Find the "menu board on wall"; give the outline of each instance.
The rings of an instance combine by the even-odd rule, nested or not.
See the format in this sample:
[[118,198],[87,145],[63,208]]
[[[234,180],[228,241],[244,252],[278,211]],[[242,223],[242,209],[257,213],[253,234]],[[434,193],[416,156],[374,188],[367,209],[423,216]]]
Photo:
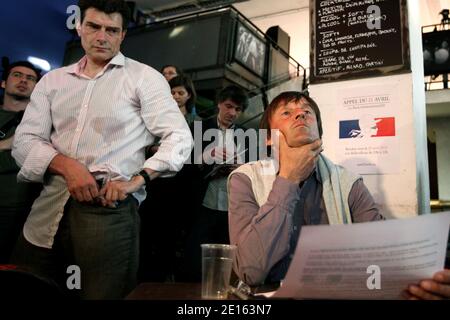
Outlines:
[[311,83],[384,75],[410,70],[409,48],[407,27],[406,0],[310,0],[311,16]]

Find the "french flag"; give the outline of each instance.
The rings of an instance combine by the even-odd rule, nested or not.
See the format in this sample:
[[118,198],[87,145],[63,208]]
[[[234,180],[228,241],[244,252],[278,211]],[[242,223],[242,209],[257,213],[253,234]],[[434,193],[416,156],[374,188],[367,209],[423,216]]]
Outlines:
[[339,122],[339,139],[355,138],[372,137],[376,137],[395,136],[395,117],[379,117],[375,118],[370,118],[350,120],[344,120]]
[[378,129],[376,134],[371,136],[373,137],[388,136],[395,136],[395,117],[387,117],[383,118],[375,118],[377,129]]

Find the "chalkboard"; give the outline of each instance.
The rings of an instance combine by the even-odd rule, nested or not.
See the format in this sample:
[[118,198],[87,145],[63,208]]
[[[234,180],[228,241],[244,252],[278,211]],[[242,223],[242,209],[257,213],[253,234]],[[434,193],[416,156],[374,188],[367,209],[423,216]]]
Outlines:
[[310,75],[311,83],[316,83],[384,75],[409,71],[410,67],[406,6],[406,0],[310,0],[311,16],[311,71]]

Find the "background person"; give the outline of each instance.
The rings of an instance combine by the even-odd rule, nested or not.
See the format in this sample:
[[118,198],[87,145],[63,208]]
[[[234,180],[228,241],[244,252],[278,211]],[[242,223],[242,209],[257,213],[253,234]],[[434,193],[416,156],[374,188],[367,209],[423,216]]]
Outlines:
[[17,174],[20,169],[11,155],[12,142],[13,142],[15,131],[21,120],[24,112],[27,106],[30,101],[30,97],[41,75],[40,70],[30,63],[26,61],[16,61],[5,68],[0,86],[4,89],[3,103],[0,107],[0,264],[8,262],[12,251],[34,200],[37,196],[41,188],[41,184],[21,183],[17,183]]
[[173,78],[179,75],[182,75],[183,73],[181,70],[181,69],[174,65],[166,65],[161,68],[161,72],[167,81],[169,81]]

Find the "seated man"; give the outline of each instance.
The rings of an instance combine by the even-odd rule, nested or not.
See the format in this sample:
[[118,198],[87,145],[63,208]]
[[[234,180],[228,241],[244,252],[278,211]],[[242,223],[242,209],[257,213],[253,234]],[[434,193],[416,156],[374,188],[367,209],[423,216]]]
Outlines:
[[[294,253],[300,230],[302,225],[327,224],[343,224],[355,222],[365,222],[383,219],[361,177],[355,175],[341,167],[334,164],[322,154],[322,126],[319,108],[311,98],[299,92],[284,92],[275,98],[265,111],[260,124],[261,129],[279,129],[275,132],[278,137],[268,136],[268,142],[279,146],[275,159],[279,159],[279,170],[275,169],[275,160],[262,160],[242,165],[230,175],[228,184],[229,196],[229,221],[230,243],[238,245],[234,269],[240,279],[250,285],[281,281],[285,276]],[[450,277],[448,269],[428,282],[428,286],[410,286],[407,297],[424,298],[450,296],[449,289]]]

